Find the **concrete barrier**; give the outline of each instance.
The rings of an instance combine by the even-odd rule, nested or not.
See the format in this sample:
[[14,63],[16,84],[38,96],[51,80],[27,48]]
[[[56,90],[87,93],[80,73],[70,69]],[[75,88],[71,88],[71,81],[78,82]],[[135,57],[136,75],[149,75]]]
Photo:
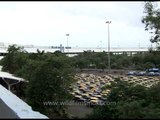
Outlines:
[[38,119],[36,118],[43,119],[49,119],[48,117],[36,111],[33,111],[31,107],[32,106],[30,106],[26,103],[11,92],[5,88],[1,85],[0,86],[0,118],[10,118],[21,119],[34,118]]

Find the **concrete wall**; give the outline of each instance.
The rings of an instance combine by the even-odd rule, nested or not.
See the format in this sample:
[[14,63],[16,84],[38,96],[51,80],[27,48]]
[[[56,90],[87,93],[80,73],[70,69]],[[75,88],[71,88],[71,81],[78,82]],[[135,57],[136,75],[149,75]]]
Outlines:
[[0,86],[0,119],[3,118],[10,118],[21,119],[25,118],[23,119],[31,118],[31,119],[33,118],[38,119],[36,118],[41,119],[48,119],[48,117],[42,114],[37,111],[33,111],[31,107],[32,106],[30,106],[26,103],[11,92],[9,91],[1,85]]
[[9,105],[8,107],[2,99],[0,99],[0,118],[12,118],[16,119],[19,118],[15,112],[11,109],[10,110]]

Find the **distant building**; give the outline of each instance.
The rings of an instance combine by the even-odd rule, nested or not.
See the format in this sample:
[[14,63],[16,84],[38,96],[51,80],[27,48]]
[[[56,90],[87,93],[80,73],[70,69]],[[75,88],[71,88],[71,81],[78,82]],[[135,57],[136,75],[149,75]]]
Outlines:
[[63,48],[62,44],[60,44],[60,50],[63,54],[64,52],[64,46]]

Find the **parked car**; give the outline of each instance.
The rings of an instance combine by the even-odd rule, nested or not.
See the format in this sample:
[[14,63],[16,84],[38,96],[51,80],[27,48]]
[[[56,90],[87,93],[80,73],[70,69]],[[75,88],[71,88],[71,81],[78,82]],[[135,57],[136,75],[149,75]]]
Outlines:
[[147,75],[150,76],[155,76],[155,73],[153,72],[148,72]]
[[160,72],[160,69],[158,68],[149,68],[151,69],[147,69],[146,72]]
[[126,74],[129,75],[136,75],[137,72],[135,71],[130,71]]
[[146,72],[144,71],[140,71],[142,72],[136,72],[135,74],[138,76],[142,76],[146,75]]
[[160,76],[160,72],[155,72],[155,74],[154,72],[155,76]]

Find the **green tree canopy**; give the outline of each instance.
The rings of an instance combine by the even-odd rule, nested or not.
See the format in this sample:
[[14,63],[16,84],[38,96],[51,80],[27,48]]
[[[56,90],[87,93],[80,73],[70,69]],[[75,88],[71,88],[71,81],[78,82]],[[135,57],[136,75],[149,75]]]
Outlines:
[[160,40],[160,9],[156,7],[158,7],[158,4],[156,2],[152,2],[148,1],[146,3],[145,1],[144,10],[145,15],[142,19],[142,23],[146,24],[145,25],[145,30],[150,31],[150,32],[152,35],[150,40],[152,43],[156,43],[159,44]]
[[[160,84],[158,84],[150,88],[145,88],[145,87],[129,83],[119,79],[118,79],[111,83],[111,86],[106,87],[106,89],[110,89],[112,91],[108,94],[107,99],[107,101],[105,101],[111,104],[107,104],[100,106],[100,105],[95,107],[93,111],[89,116],[88,114],[88,118],[95,119],[103,118],[104,119],[111,118],[113,119],[117,118],[132,119],[137,119],[156,118],[160,118],[160,107],[159,99],[160,95],[159,92]],[[116,103],[117,104],[112,104],[112,103]]]
[[7,55],[3,58],[1,63],[3,67],[3,70],[7,71],[25,79],[29,81],[25,86],[23,89],[25,93],[25,99],[27,103],[32,106],[33,110],[36,110],[41,112],[49,116],[53,114],[54,113],[64,111],[65,105],[54,105],[48,106],[43,103],[45,102],[56,102],[68,100],[70,99],[70,95],[68,91],[68,89],[72,82],[74,82],[73,75],[74,77],[74,70],[73,63],[70,58],[63,54],[59,52],[51,53],[45,53],[45,51],[43,51],[37,50],[37,53],[27,53],[27,52],[23,50],[23,48],[13,45],[14,46],[9,46]]

